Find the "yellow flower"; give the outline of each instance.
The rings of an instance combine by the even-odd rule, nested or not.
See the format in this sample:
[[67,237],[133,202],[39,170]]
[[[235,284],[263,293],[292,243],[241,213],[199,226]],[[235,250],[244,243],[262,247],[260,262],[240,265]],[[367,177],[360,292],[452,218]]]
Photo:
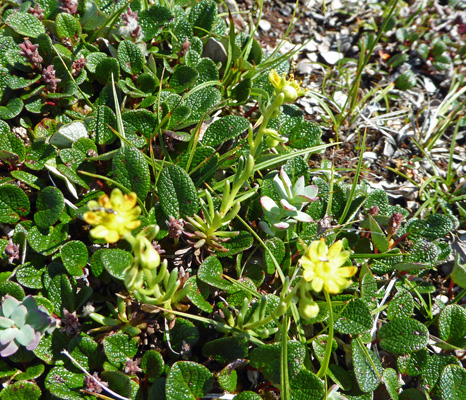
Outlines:
[[299,82],[297,82],[292,74],[290,74],[290,77],[287,81],[285,73],[281,77],[275,70],[271,70],[269,74],[269,79],[272,84],[275,88],[275,94],[278,95],[283,92],[284,96],[284,102],[289,103],[293,102],[299,97],[304,95],[306,91],[305,89],[301,88]]
[[134,229],[140,226],[141,222],[138,218],[141,212],[141,208],[136,206],[137,200],[137,195],[133,192],[127,195],[123,195],[119,189],[114,189],[110,196],[104,195],[99,198],[98,201],[90,200],[87,207],[91,210],[85,213],[83,217],[88,224],[95,226],[89,233],[93,238],[102,239],[109,243],[115,243]]
[[307,250],[304,256],[301,257],[300,262],[303,269],[303,279],[311,283],[312,289],[316,292],[321,292],[324,287],[329,294],[337,294],[348,286],[349,282],[348,278],[352,277],[357,272],[357,267],[341,267],[348,259],[350,255],[350,251],[342,251],[343,245],[342,241],[336,241],[329,249],[322,238],[320,241],[313,241]]

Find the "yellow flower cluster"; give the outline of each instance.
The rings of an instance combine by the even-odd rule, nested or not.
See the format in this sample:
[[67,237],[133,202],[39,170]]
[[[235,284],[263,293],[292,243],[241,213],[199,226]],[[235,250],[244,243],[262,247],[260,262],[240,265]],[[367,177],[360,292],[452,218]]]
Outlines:
[[316,292],[320,292],[324,289],[331,294],[336,294],[345,289],[350,283],[349,279],[358,271],[356,266],[341,267],[348,259],[350,255],[350,251],[342,251],[343,247],[342,241],[336,241],[329,249],[323,239],[319,241],[313,241],[305,253],[300,260],[300,264],[303,269],[303,277],[305,281],[310,282],[311,288]]
[[275,70],[271,70],[269,74],[269,80],[275,88],[275,94],[278,95],[283,92],[284,96],[284,103],[290,103],[294,102],[297,98],[302,96],[305,94],[306,90],[300,87],[300,83],[294,79],[294,77],[291,73],[289,79],[286,79],[286,75],[284,73],[281,77]]
[[96,239],[104,239],[108,243],[115,243],[134,229],[140,226],[141,222],[138,218],[141,212],[141,208],[137,205],[137,195],[133,192],[124,196],[119,189],[114,189],[110,196],[104,195],[99,198],[98,201],[91,201],[87,204],[90,211],[85,213],[83,217],[86,222],[95,227],[90,231],[90,235]]

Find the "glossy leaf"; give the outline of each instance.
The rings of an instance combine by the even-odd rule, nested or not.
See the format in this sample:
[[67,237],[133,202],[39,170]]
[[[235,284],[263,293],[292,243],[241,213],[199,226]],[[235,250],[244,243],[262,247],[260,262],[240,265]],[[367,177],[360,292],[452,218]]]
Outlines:
[[20,35],[29,37],[36,38],[42,33],[45,33],[45,28],[41,21],[37,18],[30,14],[25,12],[14,12],[6,19],[5,23],[9,26]]
[[0,185],[0,223],[13,223],[19,220],[20,218],[29,214],[30,208],[29,200],[27,196],[18,186],[9,184]]
[[112,335],[107,336],[103,341],[103,345],[105,354],[110,363],[117,367],[125,364],[127,359],[132,359],[136,355],[137,351],[137,345],[135,341],[130,337],[123,333],[119,332]]
[[197,191],[189,175],[181,168],[175,165],[167,165],[162,171],[157,188],[162,209],[167,217],[172,216],[176,218],[184,218],[187,216],[191,216],[196,213],[199,207],[199,201],[197,195]]
[[8,385],[0,392],[0,398],[7,400],[22,400],[26,399],[31,400],[37,400],[42,397],[42,393],[39,387],[35,383],[24,380],[19,381]]
[[380,346],[387,351],[396,354],[409,354],[420,350],[426,348],[429,338],[429,333],[425,325],[418,321],[408,318],[401,318],[390,321],[380,329],[377,336],[380,341]]
[[42,190],[39,194],[36,204],[37,210],[34,216],[34,220],[37,226],[41,229],[46,229],[53,225],[57,222],[65,207],[64,197],[61,191],[55,187],[49,186]]
[[172,366],[166,380],[166,394],[167,400],[195,400],[201,398],[210,391],[213,383],[213,379],[211,373],[205,366],[189,361],[179,361]]
[[202,139],[203,145],[216,147],[228,140],[237,138],[238,139],[240,135],[248,129],[249,125],[249,121],[243,117],[231,115],[220,118],[213,122],[207,129]]
[[357,340],[353,339],[351,343],[352,355],[355,376],[359,387],[363,392],[372,392],[378,387],[381,382],[383,371],[380,361],[374,354],[372,351],[366,348]]
[[82,241],[68,241],[60,250],[62,260],[65,267],[69,274],[78,277],[83,275],[83,270],[86,265],[88,261],[88,251],[86,246]]
[[125,72],[129,74],[134,75],[138,74],[142,69],[144,64],[144,58],[141,49],[135,44],[128,40],[125,40],[119,43],[117,55],[119,63],[121,67]]

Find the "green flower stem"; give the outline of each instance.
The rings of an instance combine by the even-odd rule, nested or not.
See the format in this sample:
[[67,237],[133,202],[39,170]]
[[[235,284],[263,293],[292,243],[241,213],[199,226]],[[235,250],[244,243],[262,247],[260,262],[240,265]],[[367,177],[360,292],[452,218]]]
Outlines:
[[279,107],[283,104],[285,96],[283,93],[280,93],[274,100],[272,103],[265,111],[262,122],[260,126],[259,130],[255,139],[250,138],[249,143],[250,143],[251,151],[250,153],[254,158],[261,143],[267,127],[269,119],[271,118],[275,111],[279,109]]
[[329,313],[328,322],[328,338],[326,347],[323,362],[322,360],[321,366],[317,374],[318,377],[321,378],[326,374],[328,367],[332,350],[332,346],[334,333],[334,323],[333,316],[332,305],[329,294],[325,289],[323,290],[325,297]]

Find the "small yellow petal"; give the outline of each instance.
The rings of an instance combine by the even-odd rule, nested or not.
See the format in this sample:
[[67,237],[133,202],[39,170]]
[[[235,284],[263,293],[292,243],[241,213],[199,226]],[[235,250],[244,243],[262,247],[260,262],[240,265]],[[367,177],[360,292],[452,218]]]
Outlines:
[[106,235],[105,239],[107,243],[117,243],[120,238],[120,236],[117,231],[109,231],[108,235]]
[[357,267],[351,266],[353,267],[343,267],[339,268],[337,272],[339,276],[345,278],[349,278],[353,276],[357,271]]
[[91,230],[90,229],[90,234],[93,238],[98,239],[102,239],[106,237],[109,231],[104,225],[99,225],[97,226]]
[[316,292],[321,292],[324,285],[324,281],[320,278],[319,277],[315,277],[312,282],[311,285],[312,289]]

